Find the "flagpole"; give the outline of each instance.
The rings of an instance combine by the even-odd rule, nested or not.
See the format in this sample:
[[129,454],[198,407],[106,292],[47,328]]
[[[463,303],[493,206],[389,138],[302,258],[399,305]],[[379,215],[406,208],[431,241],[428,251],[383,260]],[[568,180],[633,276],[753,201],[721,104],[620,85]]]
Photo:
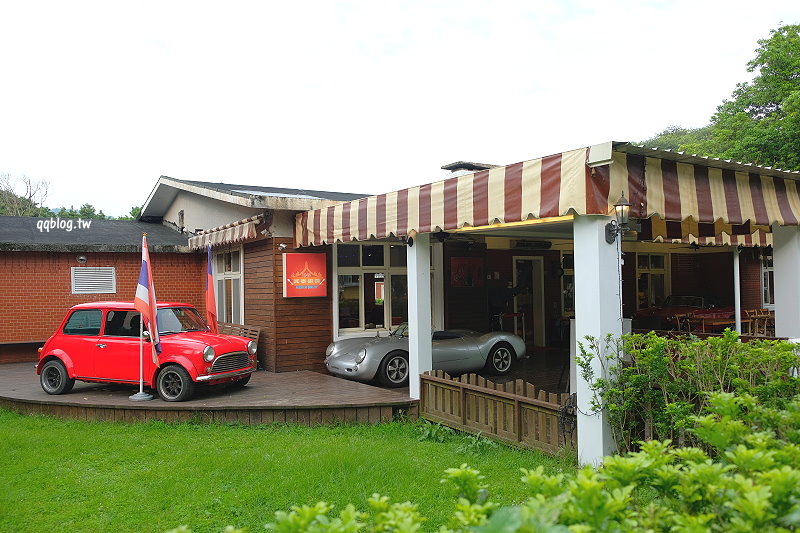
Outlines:
[[[129,401],[146,401],[154,399],[152,395],[143,391],[143,343],[144,321],[144,316],[140,313],[139,352],[139,392],[129,396]],[[143,238],[147,235],[144,232]]]

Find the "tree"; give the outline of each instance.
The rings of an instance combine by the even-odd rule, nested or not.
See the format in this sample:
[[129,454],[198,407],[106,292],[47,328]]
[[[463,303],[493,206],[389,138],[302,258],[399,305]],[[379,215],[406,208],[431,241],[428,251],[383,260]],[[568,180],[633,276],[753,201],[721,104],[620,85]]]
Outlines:
[[708,127],[692,131],[673,126],[644,143],[654,146],[676,138],[671,129],[691,133],[686,139],[680,139],[679,150],[701,155],[736,160],[787,169],[800,169],[800,25],[786,25],[771,31],[770,38],[759,40],[755,58],[747,64],[748,72],[758,72],[752,81],[738,84],[730,99],[724,101],[717,109]]
[[656,147],[660,149],[678,151],[683,146],[692,143],[696,143],[710,138],[711,130],[711,126],[706,126],[694,129],[681,127],[677,125],[669,125],[662,132],[651,138],[640,143],[649,146]]
[[108,218],[101,209],[98,213],[95,207],[90,204],[84,204],[76,211],[72,205],[69,209],[62,207],[54,214],[59,217],[64,218],[102,219],[106,219]]
[[118,220],[136,220],[140,214],[141,212],[141,207],[139,206],[135,206],[130,209],[130,210],[129,214],[118,217]]
[[22,188],[17,190],[16,181],[7,174],[1,174],[0,179],[0,215],[13,216],[51,216],[52,212],[42,205],[48,196],[49,182],[42,180],[34,180],[24,175],[19,180],[22,184]]

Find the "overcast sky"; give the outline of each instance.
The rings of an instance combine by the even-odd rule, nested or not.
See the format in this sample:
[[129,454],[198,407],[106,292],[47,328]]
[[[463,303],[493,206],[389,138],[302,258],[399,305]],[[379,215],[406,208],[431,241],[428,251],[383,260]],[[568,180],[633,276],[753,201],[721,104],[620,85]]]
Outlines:
[[704,125],[718,104],[751,75],[745,71],[759,40],[781,24],[800,23],[799,1],[546,1],[496,2],[466,1],[140,2],[48,2],[0,0],[0,173],[50,181],[48,207],[90,204],[115,217],[144,202],[161,174],[183,179],[375,194],[443,178],[442,164],[460,160],[507,164],[609,140],[642,140],[673,124],[694,127]]

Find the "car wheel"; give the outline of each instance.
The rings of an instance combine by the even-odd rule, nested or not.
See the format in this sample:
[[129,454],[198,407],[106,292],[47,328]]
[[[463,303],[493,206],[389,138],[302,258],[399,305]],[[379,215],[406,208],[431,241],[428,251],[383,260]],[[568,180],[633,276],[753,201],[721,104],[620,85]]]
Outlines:
[[247,385],[247,384],[250,380],[252,374],[246,374],[245,376],[231,383],[231,388],[242,388]]
[[162,370],[158,375],[157,380],[157,390],[160,397],[165,401],[174,402],[187,400],[193,396],[195,385],[187,371],[182,367],[178,365],[169,365]]
[[400,387],[408,384],[409,369],[408,358],[408,354],[401,351],[393,351],[385,356],[380,365],[378,372],[378,381],[383,385],[389,387]]
[[49,360],[43,367],[40,376],[40,383],[44,391],[49,394],[54,395],[68,393],[74,386],[75,380],[69,377],[68,373],[63,363],[59,360]]
[[486,370],[492,374],[503,375],[510,372],[516,359],[516,354],[513,348],[505,342],[501,342],[492,347],[486,362]]

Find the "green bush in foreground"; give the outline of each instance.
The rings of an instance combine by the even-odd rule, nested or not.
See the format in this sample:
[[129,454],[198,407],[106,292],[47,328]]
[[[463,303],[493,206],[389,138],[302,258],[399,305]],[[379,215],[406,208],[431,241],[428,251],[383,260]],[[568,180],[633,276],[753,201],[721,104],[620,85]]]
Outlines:
[[[592,387],[594,396],[593,409],[607,409],[611,427],[619,452],[634,451],[638,442],[652,440],[671,440],[679,446],[704,446],[688,429],[692,423],[692,418],[707,408],[709,393],[724,392],[753,395],[765,406],[784,408],[800,391],[800,379],[792,376],[792,369],[800,367],[800,352],[797,345],[783,341],[759,340],[740,342],[737,332],[726,330],[722,336],[700,339],[691,335],[683,335],[672,338],[658,336],[654,333],[625,335],[618,339],[611,336],[604,339],[587,338],[581,344],[577,362],[583,376]],[[591,361],[599,359],[608,370],[605,379],[595,375]]]
[[[531,498],[519,505],[501,507],[491,500],[480,473],[466,465],[446,471],[443,481],[453,487],[457,500],[448,526],[442,526],[438,531],[587,533],[592,532],[775,532],[796,531],[800,523],[800,407],[800,396],[789,402],[785,409],[764,406],[753,396],[719,393],[709,395],[705,414],[693,418],[694,426],[690,431],[715,452],[715,457],[696,447],[672,448],[669,441],[651,441],[642,443],[639,451],[606,458],[600,469],[584,468],[574,475],[546,475],[542,467],[522,471],[522,480],[530,488]],[[323,502],[276,513],[274,522],[266,528],[281,533],[306,532],[387,532],[410,533],[424,530],[425,523],[412,502],[394,503],[376,493],[368,501],[368,510],[361,511],[350,505],[337,512]]]

